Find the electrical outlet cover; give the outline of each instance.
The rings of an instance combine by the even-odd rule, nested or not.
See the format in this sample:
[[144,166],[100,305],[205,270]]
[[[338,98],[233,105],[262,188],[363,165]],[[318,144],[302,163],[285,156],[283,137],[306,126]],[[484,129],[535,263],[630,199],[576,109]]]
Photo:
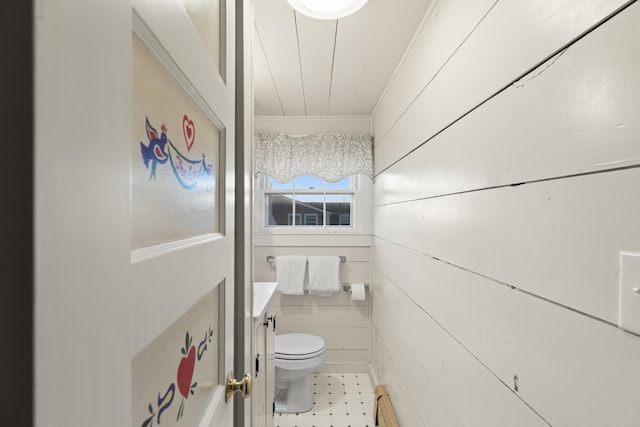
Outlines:
[[640,253],[636,253],[620,252],[620,259],[619,299],[619,317],[618,326],[627,331],[635,334],[640,335]]

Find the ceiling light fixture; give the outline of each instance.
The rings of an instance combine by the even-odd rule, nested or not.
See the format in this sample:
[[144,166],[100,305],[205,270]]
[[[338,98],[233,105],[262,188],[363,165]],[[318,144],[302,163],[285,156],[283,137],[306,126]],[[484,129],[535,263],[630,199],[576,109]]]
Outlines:
[[349,15],[360,9],[368,0],[287,0],[290,5],[296,10],[301,13],[312,18],[329,20],[332,19],[338,19]]

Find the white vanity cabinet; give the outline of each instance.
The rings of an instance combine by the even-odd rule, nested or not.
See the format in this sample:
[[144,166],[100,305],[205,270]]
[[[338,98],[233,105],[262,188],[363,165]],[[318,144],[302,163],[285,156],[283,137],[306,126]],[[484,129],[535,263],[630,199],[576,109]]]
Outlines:
[[275,392],[275,335],[276,317],[271,312],[271,302],[277,283],[269,282],[255,282],[254,287],[254,308],[253,312],[254,342],[253,375],[253,427],[273,427],[274,423],[273,415]]

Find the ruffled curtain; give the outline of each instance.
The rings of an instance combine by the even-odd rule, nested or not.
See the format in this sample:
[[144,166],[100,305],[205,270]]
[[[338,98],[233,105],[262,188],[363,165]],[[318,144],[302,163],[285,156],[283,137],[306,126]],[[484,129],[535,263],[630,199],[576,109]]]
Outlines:
[[358,134],[354,135],[333,133],[321,133],[300,137],[292,137],[285,134],[264,133],[255,135],[255,164],[256,172],[264,173],[282,183],[288,182],[297,176],[314,175],[330,182],[336,182],[351,174],[363,174],[373,179],[373,157],[372,136],[368,134]]

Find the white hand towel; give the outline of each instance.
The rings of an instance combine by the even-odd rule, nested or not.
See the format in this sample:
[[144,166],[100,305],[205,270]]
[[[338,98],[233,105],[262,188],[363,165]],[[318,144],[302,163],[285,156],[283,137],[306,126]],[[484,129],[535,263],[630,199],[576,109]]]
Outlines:
[[288,255],[286,256],[276,256],[276,273],[277,289],[280,293],[290,295],[304,295],[307,261],[307,256]]
[[340,262],[340,258],[336,256],[308,256],[308,266],[309,278],[308,289],[310,295],[331,296],[332,292],[336,292],[340,290],[340,277],[339,273]]

